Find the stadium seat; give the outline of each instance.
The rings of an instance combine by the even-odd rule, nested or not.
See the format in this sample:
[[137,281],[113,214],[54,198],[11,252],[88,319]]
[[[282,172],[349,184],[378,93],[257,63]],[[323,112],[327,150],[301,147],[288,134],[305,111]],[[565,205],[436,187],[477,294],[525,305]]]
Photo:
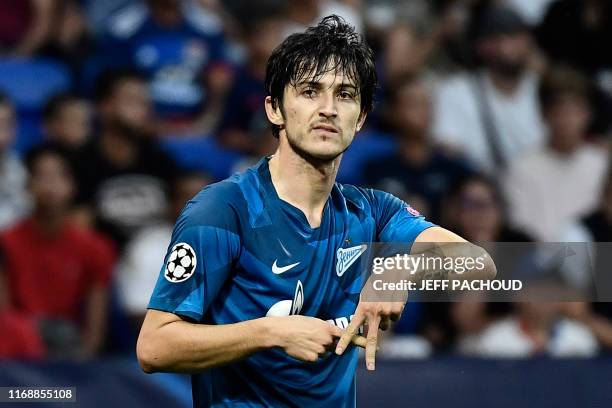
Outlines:
[[56,61],[48,59],[6,59],[4,58],[0,60],[0,90],[6,93],[13,101],[19,111],[39,111],[46,102],[49,97],[61,91],[69,89],[71,85],[71,80],[69,71],[60,63]]
[[213,135],[195,138],[175,137],[169,136],[161,141],[161,148],[168,152],[176,161],[179,166],[186,169],[203,171],[211,175],[214,179],[219,180],[223,179],[231,175],[234,167],[240,160],[244,158],[241,154],[223,147],[217,142]]

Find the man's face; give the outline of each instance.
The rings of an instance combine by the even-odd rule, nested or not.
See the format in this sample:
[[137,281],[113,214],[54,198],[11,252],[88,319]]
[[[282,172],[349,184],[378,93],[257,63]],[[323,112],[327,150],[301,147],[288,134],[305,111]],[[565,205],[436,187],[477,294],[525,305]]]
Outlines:
[[30,189],[35,203],[38,208],[44,212],[51,213],[60,212],[66,209],[69,205],[74,192],[74,185],[72,177],[64,160],[55,154],[44,154],[35,161],[30,178]]
[[91,116],[91,111],[89,106],[85,101],[75,100],[68,103],[61,108],[57,115],[49,124],[50,130],[52,137],[58,138],[64,143],[74,146],[78,146],[84,143],[90,132]]
[[397,98],[392,109],[393,118],[390,119],[395,122],[397,127],[401,132],[416,136],[427,136],[431,123],[432,114],[431,97],[425,85],[416,81],[415,83],[405,85],[398,91]]
[[527,33],[518,32],[518,33],[505,34],[490,37],[481,41],[479,48],[480,53],[486,65],[491,69],[501,74],[509,76],[517,76],[521,74],[526,67],[532,51],[532,43],[530,35]]
[[109,100],[109,116],[113,119],[118,119],[119,121],[136,129],[146,129],[150,125],[152,108],[151,100],[147,84],[143,82],[135,80],[126,80],[117,85],[113,95]]
[[361,113],[359,90],[350,78],[340,73],[329,72],[316,80],[306,79],[295,86],[289,85],[285,88],[282,109],[277,108],[275,118],[269,117],[274,123],[283,126],[286,132],[281,131],[281,140],[284,133],[290,146],[300,155],[324,161],[332,161],[346,150],[352,141],[356,132],[362,127],[366,115]]

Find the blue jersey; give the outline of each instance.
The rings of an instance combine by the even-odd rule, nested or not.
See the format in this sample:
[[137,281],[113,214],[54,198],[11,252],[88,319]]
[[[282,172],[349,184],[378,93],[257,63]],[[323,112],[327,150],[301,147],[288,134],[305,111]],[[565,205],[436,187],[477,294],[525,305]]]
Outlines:
[[111,67],[122,66],[134,67],[148,78],[152,97],[157,113],[164,117],[190,118],[198,115],[206,99],[205,90],[202,82],[207,68],[218,63],[229,64],[229,52],[219,23],[214,18],[182,6],[183,20],[174,27],[163,27],[156,23],[146,6],[142,4],[135,4],[120,11],[111,19],[108,32],[102,42],[102,65]]
[[[268,166],[268,158],[264,158],[255,166],[226,180],[206,187],[186,205],[176,224],[164,263],[148,308],[175,313],[205,324],[228,324],[269,316],[285,316],[296,314],[317,317],[343,328],[347,326],[357,307],[360,285],[355,285],[358,262],[354,262],[364,243],[380,241],[412,243],[421,232],[432,225],[402,201],[388,193],[336,183],[325,206],[320,226],[312,229],[302,211],[279,198],[272,183]],[[241,361],[208,370],[192,376],[194,407],[223,406],[259,407],[264,406],[310,406],[353,407],[355,403],[355,372],[359,350],[350,346],[341,357],[331,353],[311,365],[288,356],[282,349],[271,349],[256,353]]]

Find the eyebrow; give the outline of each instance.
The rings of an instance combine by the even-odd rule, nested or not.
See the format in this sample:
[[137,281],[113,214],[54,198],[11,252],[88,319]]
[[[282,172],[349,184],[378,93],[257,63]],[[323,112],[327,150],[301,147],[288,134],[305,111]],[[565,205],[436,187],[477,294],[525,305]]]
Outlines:
[[[321,82],[317,81],[303,81],[297,84],[296,83],[296,87],[310,86],[317,89],[321,89],[323,86]],[[350,83],[343,82],[336,85],[336,88],[345,89],[349,88],[355,91],[358,90],[356,86]]]

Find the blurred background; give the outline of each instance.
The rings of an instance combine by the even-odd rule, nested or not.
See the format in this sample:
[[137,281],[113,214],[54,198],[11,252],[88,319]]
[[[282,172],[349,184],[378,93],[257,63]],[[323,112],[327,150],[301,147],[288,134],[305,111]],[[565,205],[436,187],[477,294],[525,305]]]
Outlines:
[[[612,242],[612,179],[609,169],[612,128],[612,6],[607,0],[299,0],[0,0],[0,385],[75,385],[82,406],[106,406],[112,403],[143,405],[155,399],[160,405],[191,406],[190,385],[187,376],[141,374],[135,359],[135,341],[179,211],[202,187],[244,169],[277,147],[263,110],[265,65],[270,52],[288,35],[304,29],[330,14],[339,14],[363,34],[375,52],[380,83],[375,108],[342,161],[338,181],[382,189],[401,197],[431,220],[476,242]],[[360,405],[419,406],[589,406],[612,401],[612,308],[607,302],[491,303],[475,300],[451,303],[409,303],[399,324],[384,339],[376,374],[358,373]],[[585,280],[578,277],[571,282],[579,287]]]

